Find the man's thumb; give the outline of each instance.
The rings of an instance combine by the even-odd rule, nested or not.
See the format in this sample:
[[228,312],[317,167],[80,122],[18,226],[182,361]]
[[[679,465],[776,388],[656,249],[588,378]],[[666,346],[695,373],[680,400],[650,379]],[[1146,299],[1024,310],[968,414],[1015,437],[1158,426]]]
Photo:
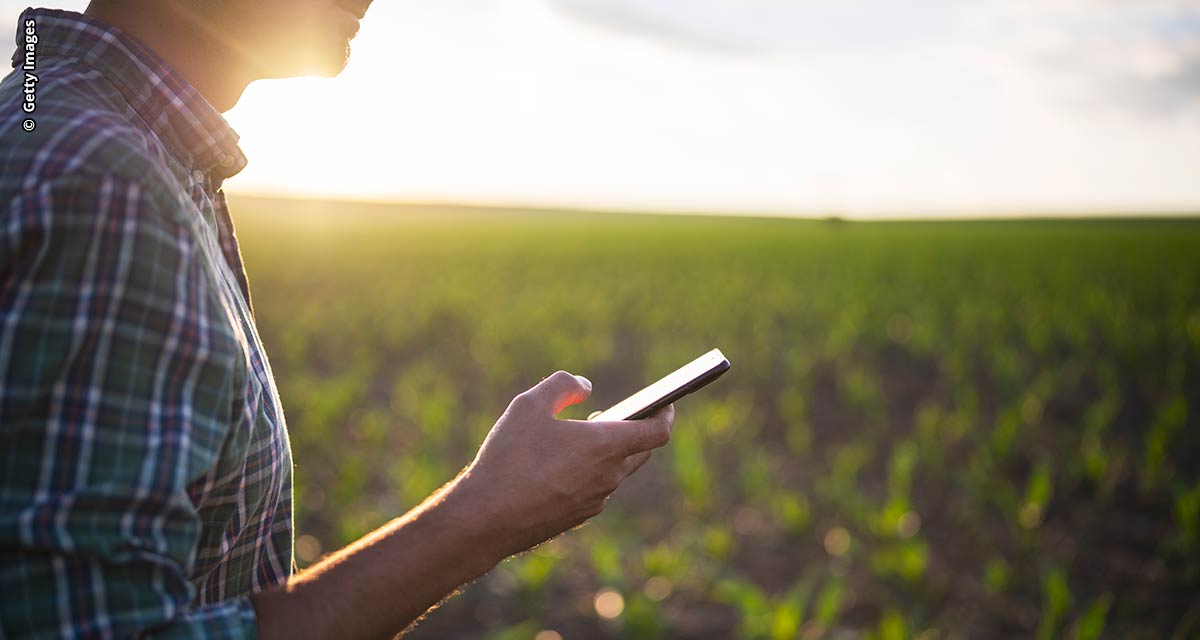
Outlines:
[[573,375],[565,371],[558,371],[543,380],[530,391],[542,404],[551,408],[551,415],[556,415],[566,407],[582,402],[590,395],[592,388],[591,382],[586,377]]

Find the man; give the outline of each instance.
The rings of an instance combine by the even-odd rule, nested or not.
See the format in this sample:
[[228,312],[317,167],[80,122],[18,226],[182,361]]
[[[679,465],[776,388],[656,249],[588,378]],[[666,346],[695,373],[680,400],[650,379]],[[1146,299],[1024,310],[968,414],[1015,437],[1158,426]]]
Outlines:
[[513,399],[468,467],[422,505],[300,575],[292,575],[291,460],[284,420],[271,371],[253,322],[248,287],[221,186],[247,162],[220,113],[234,106],[248,83],[259,78],[338,73],[370,0],[95,0],[84,14],[28,9],[20,18],[13,72],[0,85],[0,525],[0,637],[167,637],[366,638],[395,635],[462,584],[486,572],[506,556],[529,548],[599,514],[608,495],[670,437],[673,408],[644,421],[597,423],[555,420],[556,413],[590,393],[587,380],[559,371]]

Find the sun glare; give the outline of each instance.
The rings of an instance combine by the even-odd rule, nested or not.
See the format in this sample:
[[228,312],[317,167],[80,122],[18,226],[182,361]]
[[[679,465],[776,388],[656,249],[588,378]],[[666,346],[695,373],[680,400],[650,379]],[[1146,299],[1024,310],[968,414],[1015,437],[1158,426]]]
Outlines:
[[[1039,55],[1032,34],[1056,32],[1053,12],[1008,17],[1003,6],[989,4],[958,37],[905,39],[915,25],[897,24],[897,34],[876,34],[827,5],[788,10],[789,21],[770,33],[807,37],[757,42],[753,23],[729,30],[749,43],[740,51],[662,28],[656,31],[575,14],[552,1],[504,0],[484,4],[449,0],[425,4],[375,3],[364,22],[346,70],[337,78],[256,82],[229,116],[242,138],[251,165],[230,183],[230,190],[303,196],[630,208],[857,215],[949,215],[1181,211],[1200,202],[1200,118],[1112,100],[1081,76],[1029,63]],[[843,26],[846,40],[833,41],[813,29],[812,20]],[[706,10],[681,14],[699,25]],[[992,27],[976,38],[970,28],[981,22]],[[984,37],[1003,26],[1012,38]],[[938,19],[955,21],[948,8]],[[1058,82],[1063,73],[1079,82]]]

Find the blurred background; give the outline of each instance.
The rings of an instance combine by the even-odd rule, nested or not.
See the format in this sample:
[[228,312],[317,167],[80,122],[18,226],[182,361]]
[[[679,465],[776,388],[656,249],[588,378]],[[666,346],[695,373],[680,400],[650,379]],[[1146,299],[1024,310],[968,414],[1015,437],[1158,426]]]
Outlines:
[[[559,367],[591,377],[596,393],[571,418],[604,407],[714,346],[724,349],[734,369],[713,386],[681,402],[673,442],[624,486],[596,521],[497,568],[425,619],[412,637],[433,638],[1187,638],[1200,636],[1200,203],[1200,2],[1173,0],[914,1],[909,3],[755,0],[437,0],[377,0],[340,78],[257,82],[229,115],[251,164],[228,184],[260,326],[281,389],[296,460],[297,560],[304,567],[417,504],[465,465],[511,397]],[[0,30],[9,38],[23,3],[0,0]]]
[[[252,162],[228,187],[237,192],[384,200],[850,216],[1191,212],[1200,201],[1200,3],[1195,0],[916,0],[904,3],[784,0],[379,0],[363,24],[348,68],[338,79],[259,82],[229,115]],[[8,39],[24,1],[0,0],[0,35]],[[87,2],[60,0],[52,5],[80,10]]]

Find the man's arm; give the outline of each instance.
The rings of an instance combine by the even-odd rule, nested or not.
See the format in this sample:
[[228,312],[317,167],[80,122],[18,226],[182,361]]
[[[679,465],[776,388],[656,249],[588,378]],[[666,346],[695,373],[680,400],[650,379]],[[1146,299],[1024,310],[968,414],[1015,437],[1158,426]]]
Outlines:
[[186,488],[212,466],[223,445],[229,416],[201,408],[231,405],[227,355],[217,352],[208,322],[192,313],[212,296],[206,267],[188,230],[169,217],[138,182],[115,176],[69,176],[42,183],[8,203],[0,230],[0,480],[0,637],[254,637],[356,638],[396,634],[461,584],[485,572],[503,558],[544,541],[599,512],[607,495],[669,437],[673,410],[640,422],[600,423],[554,420],[559,410],[588,396],[591,384],[561,371],[514,400],[465,472],[420,507],[276,590],[196,609],[190,576],[202,525]]
[[193,609],[194,589],[188,579],[202,529],[186,487],[214,464],[229,428],[231,339],[222,347],[196,308],[214,302],[207,269],[189,231],[165,213],[139,182],[122,177],[77,175],[41,182],[0,206],[0,430],[0,637],[175,637],[248,638],[256,633],[254,610],[247,598]]
[[262,638],[376,638],[396,635],[462,584],[488,571],[503,558],[541,543],[601,512],[609,493],[649,458],[649,450],[666,444],[674,418],[673,406],[643,421],[605,423],[555,420],[554,416],[564,407],[584,400],[591,391],[588,381],[559,371],[514,400],[492,430],[475,460],[460,476],[410,512],[293,579],[286,587],[252,595]]

